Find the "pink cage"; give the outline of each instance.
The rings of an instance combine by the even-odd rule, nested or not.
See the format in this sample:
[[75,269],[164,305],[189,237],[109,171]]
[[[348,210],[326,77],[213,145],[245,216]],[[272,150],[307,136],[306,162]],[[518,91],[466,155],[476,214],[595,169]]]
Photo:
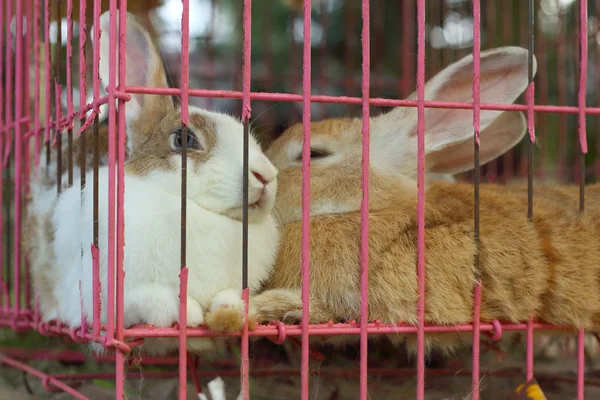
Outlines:
[[[0,31],[2,78],[0,151],[2,220],[0,250],[0,325],[17,336],[0,346],[0,366],[13,368],[39,378],[48,392],[62,391],[80,399],[96,398],[81,389],[83,381],[114,380],[114,398],[127,398],[127,381],[146,378],[177,379],[177,399],[204,396],[199,378],[228,377],[228,386],[240,376],[240,384],[227,390],[247,400],[260,382],[249,377],[289,376],[296,378],[294,390],[304,399],[311,398],[311,384],[318,379],[356,378],[357,391],[328,398],[425,398],[432,377],[470,378],[468,398],[497,398],[484,391],[482,376],[503,377],[521,383],[566,382],[568,396],[595,398],[600,382],[592,366],[585,367],[586,345],[594,361],[596,342],[586,340],[586,330],[578,330],[575,355],[562,348],[564,359],[573,355],[577,374],[534,372],[534,331],[568,329],[531,318],[519,323],[480,320],[482,291],[481,281],[473,283],[472,323],[455,326],[425,324],[425,125],[425,108],[469,109],[473,112],[474,168],[458,178],[475,186],[475,238],[479,236],[479,185],[485,182],[506,184],[521,180],[527,181],[529,218],[535,213],[532,185],[542,182],[573,182],[580,185],[582,211],[586,182],[595,181],[600,173],[600,142],[596,133],[600,108],[600,92],[594,90],[600,75],[600,1],[584,0],[494,1],[466,0],[381,2],[328,0],[266,1],[167,0],[148,3],[148,7],[164,7],[181,25],[181,54],[169,51],[168,39],[162,45],[165,61],[178,85],[169,88],[117,85],[126,78],[127,35],[114,35],[127,30],[128,1],[3,0],[0,9]],[[179,97],[182,106],[181,123],[188,127],[188,104],[224,109],[240,117],[247,140],[253,114],[262,119],[255,130],[267,144],[284,124],[303,122],[302,249],[300,261],[302,281],[302,316],[300,324],[272,323],[225,336],[240,338],[240,357],[208,361],[179,349],[177,357],[135,357],[135,349],[148,338],[177,338],[182,349],[190,338],[223,336],[210,330],[177,324],[170,328],[124,325],[124,218],[127,104],[136,93]],[[418,324],[385,324],[380,321],[309,324],[310,190],[310,121],[353,112],[362,116],[362,180],[360,268],[360,321],[368,320],[369,244],[370,118],[374,108],[416,107],[418,116],[418,194],[415,274],[418,280]],[[86,147],[85,138],[94,138],[94,173],[99,169],[98,140],[101,129],[108,138],[107,160],[109,176],[107,193],[94,193],[108,198],[108,215],[97,215],[108,220],[108,282],[117,282],[100,288],[97,233],[90,248],[94,261],[94,313],[92,321],[82,321],[83,328],[71,329],[58,321],[42,322],[22,237],[32,177],[43,163],[56,163],[57,195],[70,186],[86,185],[85,151],[80,161],[74,158],[74,146]],[[529,49],[529,83],[522,104],[486,104],[480,101],[480,52],[485,48],[515,44]],[[517,147],[485,165],[479,165],[480,110],[520,111],[526,113],[528,135]],[[473,61],[472,102],[424,100],[425,80],[472,51]],[[472,332],[471,366],[426,368],[425,337],[432,332]],[[368,337],[399,332],[417,336],[416,366],[372,365]],[[525,369],[481,369],[482,354],[495,345],[480,346],[480,335],[495,342],[510,331],[523,331],[526,338]],[[359,335],[361,359],[353,367],[314,369],[309,361],[322,361],[324,355],[310,346],[309,337]],[[301,353],[299,365],[272,367],[259,344],[251,358],[251,337],[264,337],[278,345],[296,343]],[[185,246],[187,169],[181,168],[181,260],[171,260],[180,266],[179,321],[186,321],[188,278]],[[34,363],[43,360],[81,365],[89,358],[79,344],[97,342],[115,354],[92,357],[104,367],[94,372],[46,371]],[[240,292],[248,311],[248,142],[244,140],[244,221]],[[235,43],[226,51],[218,49],[219,13],[227,7],[233,16],[230,35]],[[98,75],[101,37],[109,41],[109,80],[104,94]],[[380,392],[375,375],[411,383],[409,392]],[[46,346],[27,349],[23,344],[27,334],[55,339]],[[103,289],[114,302],[107,302],[107,324],[101,327],[99,294]],[[101,11],[110,11],[109,32],[99,31]],[[194,43],[190,37],[197,20],[207,26]],[[534,53],[539,63],[535,86],[532,67]],[[275,27],[285,25],[286,38],[279,37]],[[272,109],[272,103],[288,108],[283,112]],[[416,98],[398,101],[416,90]],[[172,32],[152,32],[171,39]],[[132,366],[150,368],[136,373]],[[341,34],[334,27],[341,25],[346,31]],[[73,177],[80,168],[80,183]],[[401,39],[389,39],[390,31]]]

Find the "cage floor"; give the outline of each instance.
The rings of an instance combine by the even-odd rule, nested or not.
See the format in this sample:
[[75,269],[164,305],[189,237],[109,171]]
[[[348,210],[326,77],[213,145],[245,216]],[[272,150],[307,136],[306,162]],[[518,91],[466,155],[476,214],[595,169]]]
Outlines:
[[[297,397],[300,390],[300,378],[297,374],[299,363],[299,349],[294,346],[279,346],[263,342],[254,347],[252,359],[254,374],[250,379],[250,395],[253,400],[286,400]],[[359,390],[358,367],[358,353],[355,348],[348,348],[341,352],[324,350],[325,360],[321,362],[311,361],[310,398],[317,400],[336,400],[355,399]],[[378,346],[369,350],[370,373],[369,384],[369,394],[372,399],[414,398],[416,387],[414,368],[403,351],[390,352],[389,348]],[[482,353],[481,398],[493,400],[510,398],[515,389],[525,380],[523,355],[516,351],[510,351],[499,363],[495,354],[490,352]],[[444,362],[432,362],[426,373],[426,394],[428,399],[439,400],[456,400],[469,399],[471,390],[470,359],[467,355]],[[574,355],[551,359],[536,358],[536,378],[548,400],[574,399],[576,392],[576,359]],[[129,377],[126,382],[127,399],[163,400],[177,398],[178,383],[177,378],[155,378],[150,375],[160,370],[175,372],[172,367],[140,366],[133,365],[128,368]],[[64,393],[47,393],[39,379],[29,376],[25,378],[21,371],[0,366],[0,399],[32,399],[55,400],[72,398]],[[54,361],[31,361],[30,365],[50,374],[111,372],[115,366],[109,364],[99,364],[91,361],[81,365],[67,365]],[[83,395],[95,400],[114,399],[114,380],[85,380],[76,389]],[[586,375],[586,398],[600,398],[600,370],[597,366],[598,357],[594,357]],[[239,371],[235,364],[230,367],[219,367],[226,386],[227,399],[236,399],[239,392]],[[188,379],[188,399],[197,399],[192,381]],[[200,379],[205,390],[212,377],[202,375]],[[206,364],[198,370],[209,374],[216,371]]]

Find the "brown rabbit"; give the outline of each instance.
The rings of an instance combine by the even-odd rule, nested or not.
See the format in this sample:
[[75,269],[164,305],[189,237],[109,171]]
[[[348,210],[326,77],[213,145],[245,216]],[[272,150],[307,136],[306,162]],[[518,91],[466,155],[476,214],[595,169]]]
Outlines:
[[[599,184],[586,187],[586,211],[579,214],[579,193],[577,187],[535,187],[533,222],[527,219],[527,187],[480,186],[480,270],[474,267],[476,248],[474,240],[473,185],[429,181],[426,190],[426,303],[425,318],[427,323],[442,325],[469,323],[473,315],[473,288],[478,278],[482,280],[481,320],[526,321],[531,314],[548,322],[589,328],[600,323],[600,229]],[[360,319],[360,282],[361,120],[357,118],[311,122],[310,323]],[[417,323],[417,256],[416,185],[417,119],[416,108],[399,108],[371,120],[369,275],[369,321]],[[280,172],[277,209],[284,225],[283,241],[273,275],[261,294],[251,298],[250,322],[301,318],[301,153],[303,141],[302,125],[298,124],[287,130],[266,152]],[[426,173],[457,173],[472,168],[473,152],[472,110],[428,108],[425,112]],[[527,87],[528,51],[517,47],[507,47],[481,52],[481,103],[512,103]],[[481,164],[502,154],[521,140],[526,132],[526,120],[521,112],[481,111]],[[447,68],[429,81],[425,88],[425,99],[443,101],[472,101],[473,62],[470,55]],[[426,346],[438,344],[444,350],[451,350],[472,333],[426,334]],[[408,346],[413,349],[415,334]]]

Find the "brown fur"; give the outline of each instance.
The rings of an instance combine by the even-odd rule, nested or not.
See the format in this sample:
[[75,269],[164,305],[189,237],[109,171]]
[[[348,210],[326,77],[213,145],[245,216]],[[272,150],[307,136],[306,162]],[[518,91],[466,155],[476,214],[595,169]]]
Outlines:
[[[476,246],[474,238],[474,189],[472,185],[430,181],[426,191],[425,203],[426,322],[439,325],[471,323],[473,314],[473,289],[479,278],[482,283],[481,320],[524,322],[532,315],[547,322],[586,328],[597,326],[600,320],[600,205],[596,199],[600,193],[600,185],[587,186],[586,191],[586,210],[579,214],[579,187],[535,187],[533,221],[527,219],[527,187],[480,185],[480,220],[479,267],[475,266]],[[310,323],[360,320],[360,277],[362,178],[361,160],[362,123],[360,119],[335,119],[311,123],[311,148],[326,147],[333,156],[310,160]],[[410,157],[416,132],[411,130],[403,143],[390,134],[404,126],[417,126],[414,110],[398,108],[386,115],[371,119],[371,155],[369,205],[369,321],[417,323],[417,215],[416,155]],[[301,316],[302,188],[302,168],[294,151],[303,144],[303,127],[299,124],[288,129],[266,152],[279,170],[277,210],[284,225],[282,244],[274,272],[263,293],[251,299],[251,321],[296,320]],[[472,162],[473,142],[469,114],[431,109],[426,114],[426,173],[462,170]],[[488,161],[500,155],[523,137],[526,126],[522,114],[504,112],[481,131],[481,150]],[[526,87],[526,52],[487,51],[485,65],[500,81],[495,83],[516,93]],[[439,92],[431,91],[434,100],[464,101],[472,89],[472,65],[461,61],[462,66],[438,81]],[[460,340],[468,342],[473,333],[426,334],[427,345],[437,344],[450,351]],[[404,145],[411,149],[396,149],[406,157],[395,164],[380,162],[386,148]],[[462,125],[454,123],[451,137],[445,133],[444,123],[460,117]],[[512,63],[503,79],[504,57],[508,55]],[[488,85],[486,96],[494,102],[495,85]],[[414,349],[412,337],[408,345]]]
[[[481,186],[480,270],[476,271],[473,266],[476,247],[473,240],[473,186],[464,184],[435,183],[430,186],[426,199],[426,321],[433,324],[450,325],[471,322],[473,313],[473,287],[479,275],[482,281],[481,319],[485,321],[496,319],[515,322],[525,322],[531,313],[547,322],[589,328],[597,324],[600,313],[600,246],[596,240],[600,234],[600,207],[592,202],[600,193],[600,185],[588,186],[586,196],[588,208],[582,215],[578,213],[578,187],[536,188],[533,223],[527,220],[527,195],[525,189],[508,189],[492,186]],[[379,209],[375,201],[370,212],[369,271],[369,319],[390,323],[401,321],[415,324],[417,299],[416,256],[416,196],[406,193],[395,207]],[[310,247],[311,323],[360,319],[360,211],[345,214],[313,217],[310,224]],[[302,223],[298,221],[285,225],[283,242],[274,273],[264,289],[298,288],[302,285],[300,272]],[[269,316],[280,318],[298,308],[293,302],[290,307]],[[256,320],[269,320],[268,315],[258,315]]]
[[244,318],[237,309],[221,306],[215,310],[207,312],[205,318],[205,324],[210,329],[217,332],[226,333],[238,332],[242,330],[244,325]]

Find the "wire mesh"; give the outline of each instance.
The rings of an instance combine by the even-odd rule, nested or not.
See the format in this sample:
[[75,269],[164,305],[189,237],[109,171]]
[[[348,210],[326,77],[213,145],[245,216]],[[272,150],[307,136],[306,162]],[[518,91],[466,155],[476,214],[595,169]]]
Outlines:
[[[416,399],[426,398],[426,334],[445,332],[472,332],[471,397],[478,400],[481,392],[480,336],[487,333],[499,339],[503,332],[524,331],[526,336],[526,382],[534,378],[534,331],[567,329],[530,318],[517,324],[480,320],[482,295],[486,294],[479,275],[473,285],[473,322],[456,326],[426,324],[426,110],[432,108],[473,110],[473,170],[459,177],[474,184],[473,230],[476,248],[474,270],[480,274],[480,184],[527,179],[527,218],[535,221],[534,185],[543,180],[573,181],[580,185],[579,212],[585,212],[585,184],[597,177],[600,165],[596,155],[600,142],[595,134],[600,109],[596,92],[588,93],[597,78],[599,48],[595,39],[598,17],[590,22],[587,0],[575,2],[579,15],[576,33],[561,28],[554,34],[555,44],[538,33],[536,14],[550,18],[544,8],[556,7],[555,19],[569,27],[574,15],[562,2],[527,1],[528,14],[518,21],[520,5],[512,1],[483,3],[478,0],[459,2],[472,20],[467,44],[453,46],[443,18],[456,18],[457,11],[449,1],[439,6],[425,0],[405,1],[393,9],[403,22],[393,55],[402,60],[396,77],[386,72],[388,13],[366,0],[343,6],[335,1],[304,0],[295,11],[290,11],[290,53],[283,57],[291,66],[278,75],[273,49],[281,46],[268,31],[282,24],[274,6],[254,21],[258,0],[233,5],[241,22],[241,46],[230,58],[216,59],[217,2],[208,0],[210,26],[202,54],[209,57],[201,68],[193,55],[189,20],[196,18],[188,0],[182,1],[180,70],[170,68],[179,84],[166,88],[127,85],[127,45],[128,0],[81,1],[74,19],[74,1],[3,1],[0,10],[5,29],[0,30],[0,41],[6,47],[0,58],[4,72],[0,142],[2,222],[0,298],[0,325],[16,330],[36,330],[46,335],[68,335],[76,342],[95,342],[114,352],[116,398],[125,398],[127,360],[133,348],[151,338],[178,338],[178,356],[178,398],[186,399],[188,374],[196,380],[195,358],[185,351],[189,338],[240,336],[240,388],[242,399],[250,396],[250,375],[259,368],[250,368],[250,337],[301,338],[300,389],[302,399],[310,398],[311,368],[311,336],[358,335],[360,339],[359,398],[368,399],[370,375],[378,371],[369,365],[369,338],[374,335],[408,333],[417,336]],[[279,114],[302,120],[301,277],[302,316],[300,325],[268,325],[224,335],[201,328],[186,327],[188,290],[187,234],[189,105],[213,107],[218,103],[236,111],[243,123],[242,186],[243,191],[241,288],[246,322],[251,299],[248,281],[249,215],[249,143],[252,113],[268,119],[267,125],[288,123]],[[417,323],[391,325],[379,321],[312,324],[309,317],[311,289],[311,121],[329,114],[329,105],[349,112],[361,107],[361,139],[360,268],[360,321],[369,321],[370,199],[371,108],[407,107],[417,109],[417,140],[416,277],[418,284]],[[181,156],[180,259],[178,324],[172,327],[125,326],[125,216],[127,141],[126,118],[132,95],[176,96],[180,99],[183,139]],[[91,253],[93,285],[93,313],[91,322],[82,312],[80,328],[72,329],[59,321],[41,322],[39,299],[33,297],[31,272],[23,248],[24,207],[29,197],[32,174],[44,173],[55,183],[58,196],[78,179],[81,190],[89,183],[88,167],[93,170],[93,241],[80,253]],[[481,100],[481,46],[515,44],[516,30],[519,44],[529,50],[525,104],[491,104]],[[516,149],[485,165],[480,164],[480,114],[489,110],[526,112],[528,136]],[[473,102],[426,100],[426,80],[471,49],[473,54]],[[10,356],[0,354],[0,362],[39,377],[48,389],[60,389],[78,398],[87,398],[62,382],[70,377],[42,373]],[[360,41],[351,33],[339,39],[342,64],[336,71],[328,50],[330,26],[335,18],[345,21],[348,32],[360,26]],[[583,399],[586,385],[584,330],[577,331],[577,399]],[[101,40],[109,40],[109,75],[105,97],[101,92],[100,72]],[[78,25],[79,107],[75,109],[73,67],[75,21]],[[99,168],[108,167],[108,189],[104,194],[99,187]],[[100,31],[102,9],[110,11],[109,31]],[[578,67],[567,64],[574,43],[579,47]],[[108,285],[102,288],[100,270],[106,256]],[[567,132],[577,125],[579,149],[569,150],[575,143]],[[538,87],[534,87],[533,54],[539,59]],[[263,103],[288,105],[288,113],[275,112]],[[101,154],[101,123],[106,125],[106,154]],[[107,238],[100,238],[98,220],[107,220]],[[101,196],[107,198],[108,214],[100,215]],[[593,50],[594,66],[588,72],[590,46]],[[107,308],[106,325],[101,324],[101,307]],[[576,71],[579,77],[576,97],[573,83]],[[93,30],[86,34],[91,10]],[[104,306],[100,300],[105,290],[108,301]],[[86,87],[91,82],[93,88],[90,100]],[[592,2],[595,14],[600,15],[600,7]],[[46,160],[38,160],[44,145]],[[106,239],[106,246],[100,256],[100,244]],[[63,49],[63,24],[67,30]],[[267,41],[256,34],[262,29]],[[90,60],[93,74],[86,73]],[[400,101],[414,90],[416,95]],[[321,43],[315,52],[314,39]],[[556,73],[550,72],[550,58]],[[84,295],[80,281],[81,303]]]

